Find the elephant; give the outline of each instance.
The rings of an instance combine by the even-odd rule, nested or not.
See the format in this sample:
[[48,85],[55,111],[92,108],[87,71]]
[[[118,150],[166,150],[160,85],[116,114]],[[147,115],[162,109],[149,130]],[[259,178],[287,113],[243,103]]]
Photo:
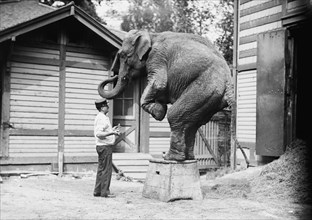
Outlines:
[[[170,138],[170,148],[164,157],[165,160],[183,161],[186,160],[195,160],[194,147],[197,130],[209,121],[214,114],[226,107],[230,106],[234,103],[233,86],[230,70],[225,60],[221,54],[208,39],[195,34],[171,32],[153,33],[142,30],[131,30],[126,34],[121,47],[116,56],[112,69],[119,65],[119,73],[99,84],[98,89],[99,95],[108,99],[112,99],[119,95],[130,83],[135,78],[147,76],[147,85],[144,90],[140,100],[141,107],[150,114],[157,120],[163,120],[166,115],[171,129]],[[115,83],[114,89],[105,92],[104,88],[108,83]],[[170,108],[167,109],[167,104],[172,104]]]

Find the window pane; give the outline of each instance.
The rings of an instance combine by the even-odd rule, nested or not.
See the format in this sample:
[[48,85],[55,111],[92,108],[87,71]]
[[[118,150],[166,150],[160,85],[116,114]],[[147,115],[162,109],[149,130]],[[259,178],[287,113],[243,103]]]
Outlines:
[[129,99],[131,100],[124,100],[124,114],[127,115],[133,115],[133,100]]
[[123,110],[122,104],[122,100],[118,99],[115,99],[114,102],[114,115],[117,115],[115,116],[120,115],[118,116],[122,115],[122,108]]
[[133,87],[132,86],[128,86],[124,92],[124,97],[127,98],[133,98]]

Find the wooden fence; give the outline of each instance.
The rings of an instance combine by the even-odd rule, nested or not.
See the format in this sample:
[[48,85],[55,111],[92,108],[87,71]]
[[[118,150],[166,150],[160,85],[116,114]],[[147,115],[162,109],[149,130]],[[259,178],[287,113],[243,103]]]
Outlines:
[[200,128],[197,133],[196,136],[194,151],[195,157],[198,160],[200,169],[216,168],[222,166],[229,164],[230,154],[230,110],[224,110],[214,115],[210,122]]

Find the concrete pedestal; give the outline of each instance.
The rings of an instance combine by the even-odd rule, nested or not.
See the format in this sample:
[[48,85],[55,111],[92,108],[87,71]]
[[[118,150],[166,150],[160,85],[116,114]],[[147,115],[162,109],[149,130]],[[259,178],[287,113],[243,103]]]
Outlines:
[[179,199],[187,199],[200,200],[203,198],[200,185],[200,177],[198,168],[196,160],[189,160],[181,162],[173,161],[166,161],[162,159],[151,159],[149,165],[145,183],[143,190],[143,196],[147,198],[157,199],[163,201],[167,202]]

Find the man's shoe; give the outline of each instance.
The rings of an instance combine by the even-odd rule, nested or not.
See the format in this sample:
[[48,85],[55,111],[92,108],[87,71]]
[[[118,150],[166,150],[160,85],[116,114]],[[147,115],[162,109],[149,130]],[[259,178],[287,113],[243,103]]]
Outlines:
[[102,195],[99,193],[94,193],[93,196],[96,197],[100,197]]
[[108,194],[106,195],[101,195],[101,197],[109,198],[113,198],[117,197],[113,194]]

